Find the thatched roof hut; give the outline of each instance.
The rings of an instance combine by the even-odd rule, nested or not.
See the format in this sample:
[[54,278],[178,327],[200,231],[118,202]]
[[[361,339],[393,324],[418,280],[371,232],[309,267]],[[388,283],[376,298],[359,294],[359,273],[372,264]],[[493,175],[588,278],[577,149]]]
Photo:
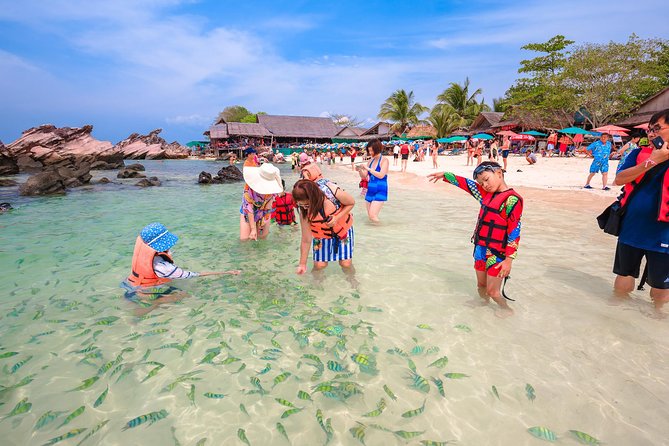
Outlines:
[[436,130],[433,126],[429,125],[416,125],[408,131],[406,137],[411,138],[436,138],[437,134]]
[[502,119],[505,113],[499,112],[481,112],[474,120],[469,128],[471,132],[477,133],[478,132],[483,132],[489,130],[497,125]]
[[204,133],[209,135],[210,139],[226,139],[229,137],[227,125],[225,124],[217,124],[212,126],[208,131]]
[[227,131],[230,136],[260,137],[271,137],[272,135],[265,127],[257,123],[228,122],[227,125]]
[[294,116],[266,115],[257,115],[258,124],[264,127],[276,138],[316,139],[331,139],[339,130],[330,118]]
[[616,123],[616,125],[630,127],[642,124],[648,123],[653,114],[669,108],[669,86],[645,101],[634,110],[632,112],[630,116]]
[[336,134],[335,137],[338,138],[354,138],[362,135],[367,129],[360,127],[343,126]]
[[364,141],[365,140],[377,139],[384,140],[390,140],[396,134],[391,130],[392,126],[390,123],[381,121],[376,124],[366,131],[360,135],[359,139]]

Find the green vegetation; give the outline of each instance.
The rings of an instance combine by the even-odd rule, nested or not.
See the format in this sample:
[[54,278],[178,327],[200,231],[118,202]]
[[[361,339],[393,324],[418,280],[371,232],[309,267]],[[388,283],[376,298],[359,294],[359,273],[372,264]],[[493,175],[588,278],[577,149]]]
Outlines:
[[416,102],[415,103],[413,90],[408,93],[405,90],[401,89],[396,91],[382,103],[378,118],[393,122],[393,130],[402,133],[411,125],[416,125],[422,122],[420,116],[430,110],[426,107]]
[[242,106],[238,105],[234,105],[225,107],[223,111],[219,113],[216,122],[223,120],[226,122],[232,122],[255,123],[257,122],[257,115],[266,114],[265,112],[261,112],[253,113],[246,108]]

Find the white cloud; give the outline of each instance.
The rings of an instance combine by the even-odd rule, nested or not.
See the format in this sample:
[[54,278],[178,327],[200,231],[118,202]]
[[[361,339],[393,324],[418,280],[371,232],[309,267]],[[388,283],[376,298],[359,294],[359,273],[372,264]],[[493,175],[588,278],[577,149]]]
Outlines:
[[207,126],[213,122],[213,117],[208,117],[202,116],[198,114],[194,114],[190,115],[182,115],[171,117],[166,118],[165,121],[170,124],[188,125],[191,126],[195,125],[202,126]]

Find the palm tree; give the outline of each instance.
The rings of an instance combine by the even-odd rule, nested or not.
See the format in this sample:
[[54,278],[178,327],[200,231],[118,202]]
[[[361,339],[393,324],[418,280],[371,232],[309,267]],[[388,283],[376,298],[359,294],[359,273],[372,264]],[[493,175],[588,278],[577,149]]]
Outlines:
[[469,92],[470,82],[467,77],[463,85],[453,82],[449,84],[451,85],[437,97],[437,101],[445,106],[450,108],[461,117],[465,120],[467,125],[471,123],[480,112],[485,111],[489,111],[490,107],[483,102],[485,101],[478,102],[476,97],[482,94],[482,89],[477,89],[472,93]]
[[406,90],[401,89],[394,92],[381,106],[378,118],[394,122],[392,129],[400,133],[405,131],[408,126],[421,123],[420,115],[429,111],[429,109],[414,101],[414,94],[412,90],[407,94]]
[[464,126],[466,121],[449,107],[446,107],[441,104],[438,104],[433,107],[427,120],[436,130],[437,134],[437,138],[442,138],[447,136],[459,127]]

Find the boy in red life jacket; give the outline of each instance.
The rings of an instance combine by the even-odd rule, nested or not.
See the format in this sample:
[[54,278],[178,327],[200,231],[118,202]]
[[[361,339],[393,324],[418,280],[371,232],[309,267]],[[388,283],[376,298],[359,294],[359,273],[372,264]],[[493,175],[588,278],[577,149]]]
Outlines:
[[277,195],[274,202],[275,209],[273,213],[272,217],[276,222],[277,224],[282,226],[287,225],[297,224],[294,211],[296,207],[292,194],[285,191],[285,180],[281,180],[284,190],[284,191]]
[[509,188],[505,182],[501,166],[497,162],[486,161],[475,168],[473,177],[475,181],[446,172],[438,172],[428,175],[429,181],[436,182],[441,179],[467,192],[479,201],[481,208],[477,225],[473,238],[475,267],[479,294],[484,299],[492,298],[504,311],[500,316],[507,316],[513,313],[501,293],[502,283],[509,276],[520,240],[521,218],[523,207],[523,200],[513,189]]
[[225,274],[238,275],[241,271],[235,270],[220,272],[202,272],[198,273],[184,270],[175,265],[170,250],[178,240],[177,236],[169,232],[165,226],[159,223],[151,223],[143,228],[136,240],[132,260],[131,273],[121,286],[126,289],[125,297],[151,310],[161,303],[174,301],[185,297],[185,293],[167,285],[174,279],[187,279],[200,276],[221,275]]

